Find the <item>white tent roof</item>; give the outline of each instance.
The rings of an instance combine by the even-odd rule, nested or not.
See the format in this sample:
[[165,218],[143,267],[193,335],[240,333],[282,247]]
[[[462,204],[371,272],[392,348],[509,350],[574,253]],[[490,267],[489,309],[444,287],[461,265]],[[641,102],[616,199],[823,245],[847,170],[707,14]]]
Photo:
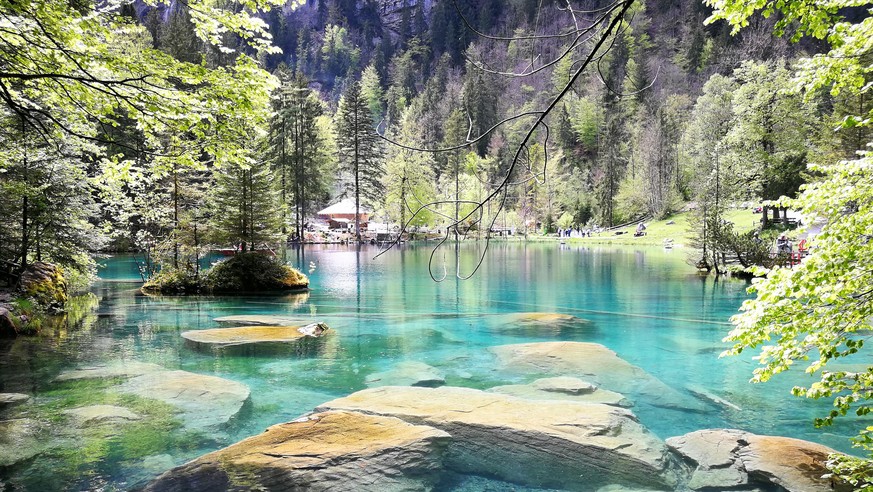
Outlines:
[[[316,213],[319,215],[337,215],[343,214],[355,215],[355,204],[354,199],[348,198],[330,206]],[[369,210],[362,206],[360,210],[360,214],[370,214]]]

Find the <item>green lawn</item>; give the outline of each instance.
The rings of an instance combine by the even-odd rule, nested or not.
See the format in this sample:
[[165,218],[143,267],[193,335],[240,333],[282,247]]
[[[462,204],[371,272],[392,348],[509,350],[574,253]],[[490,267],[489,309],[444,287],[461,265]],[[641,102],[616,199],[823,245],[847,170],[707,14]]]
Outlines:
[[[615,235],[615,231],[606,232],[583,238],[568,238],[567,241],[574,243],[654,246],[663,246],[665,239],[672,239],[674,246],[689,245],[692,234],[689,227],[688,218],[694,211],[675,214],[662,220],[646,222],[646,235],[641,237],[633,237],[636,225],[620,229],[626,234]],[[725,215],[726,220],[735,223],[735,232],[746,232],[756,227],[760,220],[760,214],[753,213],[751,209],[731,209]],[[673,221],[672,225],[667,223]]]

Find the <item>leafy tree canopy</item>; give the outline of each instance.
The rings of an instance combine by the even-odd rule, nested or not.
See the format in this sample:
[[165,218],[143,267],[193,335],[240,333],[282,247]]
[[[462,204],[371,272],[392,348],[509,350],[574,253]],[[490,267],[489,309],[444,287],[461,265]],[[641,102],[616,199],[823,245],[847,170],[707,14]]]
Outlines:
[[[800,207],[809,219],[816,218],[823,224],[821,231],[811,242],[812,254],[795,269],[777,268],[752,287],[758,297],[743,303],[741,314],[733,318],[735,327],[726,340],[735,343],[729,354],[737,354],[748,348],[760,348],[759,367],[754,374],[753,381],[764,381],[800,362],[809,374],[817,374],[819,379],[807,387],[796,387],[793,393],[812,398],[834,398],[834,408],[829,415],[817,421],[817,425],[830,425],[835,418],[852,412],[862,417],[871,411],[873,368],[847,370],[833,367],[835,361],[858,353],[863,347],[871,329],[873,272],[869,269],[869,259],[873,252],[870,232],[873,228],[873,153],[868,150],[859,151],[856,159],[811,166],[825,177],[806,187],[795,201],[782,201],[782,205]],[[767,16],[778,12],[777,33],[796,26],[793,39],[808,35],[830,41],[831,52],[801,60],[794,87],[812,95],[823,88],[835,95],[842,91],[858,94],[868,92],[871,67],[864,59],[873,38],[873,16],[854,23],[839,16],[842,8],[869,6],[867,1],[826,0],[819,2],[750,0],[714,0],[707,2],[716,9],[709,21],[728,20],[735,32],[748,25],[750,17],[759,12]],[[860,490],[873,490],[873,460],[834,456],[829,464],[832,470]],[[873,451],[873,427],[868,426],[860,431],[854,443],[867,451]],[[843,127],[870,125],[870,113],[846,116]]]

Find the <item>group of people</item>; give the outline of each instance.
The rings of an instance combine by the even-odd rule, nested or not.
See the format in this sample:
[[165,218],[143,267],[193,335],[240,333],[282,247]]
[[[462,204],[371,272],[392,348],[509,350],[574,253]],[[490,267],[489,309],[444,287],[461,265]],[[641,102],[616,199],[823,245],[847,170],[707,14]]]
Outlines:
[[562,238],[567,237],[591,237],[593,233],[597,233],[601,232],[601,228],[598,226],[594,226],[594,228],[579,229],[573,228],[561,229],[563,228],[558,228],[557,235]]

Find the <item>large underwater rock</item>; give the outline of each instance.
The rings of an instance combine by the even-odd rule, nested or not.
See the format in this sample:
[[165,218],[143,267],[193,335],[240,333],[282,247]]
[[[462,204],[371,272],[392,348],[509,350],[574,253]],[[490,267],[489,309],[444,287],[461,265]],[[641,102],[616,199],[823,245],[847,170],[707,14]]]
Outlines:
[[821,492],[837,490],[852,490],[820,477],[829,472],[824,466],[829,454],[837,452],[825,446],[792,438],[757,435],[735,429],[711,429],[698,431],[666,440],[668,446],[695,467],[688,485],[691,490],[748,490],[760,485],[776,485],[790,492]]
[[62,373],[54,380],[59,381],[70,381],[90,379],[130,378],[166,370],[161,366],[156,364],[133,361],[119,361],[108,364],[92,366]]
[[590,321],[566,314],[543,312],[521,312],[501,315],[498,316],[499,323],[491,329],[503,335],[518,336],[549,336],[570,335],[593,330],[595,326]]
[[371,374],[365,378],[367,387],[390,386],[404,386],[437,387],[445,384],[445,375],[436,368],[425,363],[417,361],[401,361],[386,371]]
[[442,467],[442,456],[450,438],[446,433],[431,427],[410,424],[395,418],[374,416],[350,412],[326,412],[288,423],[271,426],[266,432],[204,456],[167,472],[145,487],[145,492],[181,492],[241,490],[279,491],[296,490],[310,490],[394,492],[430,490],[437,481]]
[[145,398],[155,399],[176,407],[183,415],[181,419],[187,427],[196,428],[216,426],[227,423],[240,411],[250,395],[248,387],[240,383],[218,377],[198,374],[182,371],[157,371],[134,377],[118,387],[121,392],[129,393]]
[[111,424],[116,425],[141,420],[142,417],[126,408],[112,405],[91,405],[93,406],[82,407],[66,410],[63,413],[73,418],[80,427],[86,427],[94,425]]
[[710,408],[694,398],[679,392],[640,368],[618,357],[616,353],[600,344],[583,342],[542,342],[499,346],[489,349],[497,356],[501,370],[512,373],[548,376],[569,376],[592,382],[599,387],[620,393],[631,398],[638,404],[639,400],[654,406],[704,412]]
[[198,349],[227,349],[251,347],[274,348],[278,347],[304,345],[329,334],[329,327],[322,323],[314,323],[306,326],[251,326],[187,331],[180,334],[188,344]]
[[500,394],[455,387],[428,388],[392,386],[364,390],[319,406],[317,411],[342,410],[399,418],[410,423],[428,425],[448,432],[453,437],[447,457],[447,466],[458,472],[482,474],[526,485],[588,491],[608,484],[619,483],[672,490],[679,480],[677,463],[662,442],[644,428],[630,411],[615,406],[560,401],[526,400]]
[[300,319],[287,316],[265,315],[249,314],[247,315],[234,315],[215,318],[214,321],[221,323],[232,323],[242,325],[256,325],[279,326],[287,326],[296,325],[309,322]]
[[42,430],[40,422],[30,419],[15,419],[11,420],[0,421],[0,469],[17,464],[38,455],[47,449],[52,444],[43,436],[39,436]]
[[593,384],[576,378],[568,377],[556,377],[536,380],[529,384],[496,386],[486,391],[493,392],[534,400],[561,400],[591,403],[598,403],[623,407],[629,407],[633,405],[631,401],[618,393],[600,388]]

